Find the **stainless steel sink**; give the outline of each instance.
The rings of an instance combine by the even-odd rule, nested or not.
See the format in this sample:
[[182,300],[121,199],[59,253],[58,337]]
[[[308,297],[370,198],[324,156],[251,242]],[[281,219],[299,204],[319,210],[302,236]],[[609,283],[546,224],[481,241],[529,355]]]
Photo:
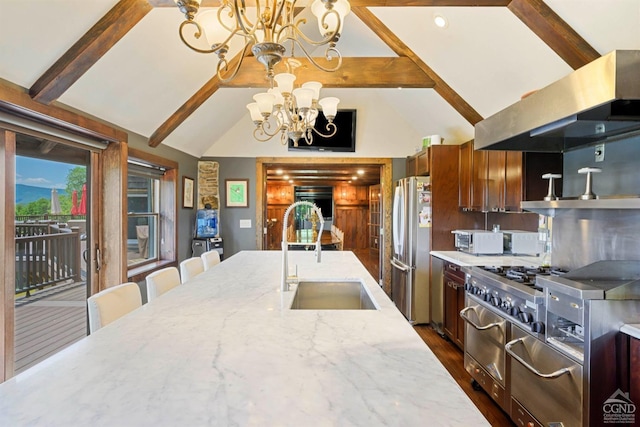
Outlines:
[[332,281],[300,281],[297,286],[291,309],[332,310],[375,310],[376,306],[362,283],[356,280]]

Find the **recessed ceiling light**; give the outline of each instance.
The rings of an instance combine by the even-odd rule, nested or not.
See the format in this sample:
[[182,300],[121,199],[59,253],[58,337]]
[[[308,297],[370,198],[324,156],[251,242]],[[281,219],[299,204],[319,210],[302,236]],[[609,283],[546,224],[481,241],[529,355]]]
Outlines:
[[352,180],[357,180],[358,178],[358,177],[354,175],[353,177],[352,175]]
[[283,178],[284,180],[288,180],[289,179],[289,175],[284,175]]
[[364,170],[363,169],[360,169],[356,172],[360,175],[363,175],[364,174]]
[[443,16],[438,14],[434,16],[434,22],[437,27],[441,28],[445,28],[448,26],[448,22],[446,18]]
[[292,184],[294,181],[292,179],[288,181],[288,182]]
[[276,172],[276,174],[281,175],[283,174],[283,170],[281,169],[277,169]]

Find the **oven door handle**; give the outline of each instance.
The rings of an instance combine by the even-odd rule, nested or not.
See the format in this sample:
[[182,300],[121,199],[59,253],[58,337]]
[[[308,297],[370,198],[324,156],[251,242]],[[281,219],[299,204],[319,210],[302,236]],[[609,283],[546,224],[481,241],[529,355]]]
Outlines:
[[462,310],[460,312],[460,316],[468,323],[473,327],[476,329],[481,331],[490,329],[494,327],[500,327],[504,322],[505,321],[501,322],[490,323],[484,326],[481,326],[477,324],[468,317],[467,317],[466,313],[471,310],[475,311],[475,308],[470,306],[471,307],[466,307]]
[[554,372],[547,374],[542,373],[532,366],[526,362],[511,349],[514,345],[519,343],[524,344],[524,338],[518,338],[511,341],[505,345],[505,349],[508,354],[519,362],[532,373],[539,377],[547,379],[552,379],[557,378],[565,374],[570,374],[570,368],[562,368]]

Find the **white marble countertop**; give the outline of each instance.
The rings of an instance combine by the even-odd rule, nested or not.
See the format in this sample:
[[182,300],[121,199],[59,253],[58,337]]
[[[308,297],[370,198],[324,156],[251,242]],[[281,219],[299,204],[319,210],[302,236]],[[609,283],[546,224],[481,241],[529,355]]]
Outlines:
[[297,264],[300,279],[362,278],[378,306],[379,310],[289,310],[294,292],[279,292],[281,257],[280,251],[247,251],[235,255],[186,284],[180,286],[6,382],[0,385],[0,426],[275,426],[435,426],[490,425],[476,408],[358,260],[351,252],[322,252],[322,263],[317,265],[311,252],[290,251],[290,265]]
[[625,324],[621,326],[620,331],[637,339],[640,339],[640,324]]
[[537,267],[541,265],[541,258],[537,256],[515,255],[474,255],[458,251],[431,251],[430,254],[439,258],[456,264],[462,266],[512,266]]

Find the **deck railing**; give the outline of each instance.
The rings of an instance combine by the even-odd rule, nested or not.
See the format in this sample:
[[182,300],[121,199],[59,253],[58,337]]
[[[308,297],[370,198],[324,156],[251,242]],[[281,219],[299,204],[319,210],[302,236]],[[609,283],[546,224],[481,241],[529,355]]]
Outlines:
[[75,228],[52,234],[44,234],[18,237],[17,230],[15,241],[16,264],[15,275],[15,294],[24,293],[29,296],[31,291],[44,288],[71,279],[81,281],[81,241],[79,231]]

